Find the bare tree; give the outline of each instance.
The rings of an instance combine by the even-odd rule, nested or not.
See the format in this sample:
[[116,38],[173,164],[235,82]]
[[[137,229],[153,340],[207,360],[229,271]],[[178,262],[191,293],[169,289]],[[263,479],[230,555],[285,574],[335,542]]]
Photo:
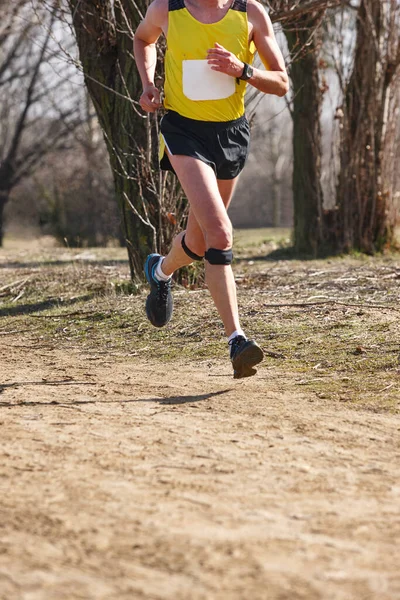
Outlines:
[[29,0],[22,0],[13,4],[7,4],[2,14],[3,20],[0,29],[0,89],[3,99],[0,111],[0,246],[3,239],[3,218],[4,208],[14,187],[24,178],[33,173],[48,152],[63,148],[70,133],[82,120],[75,102],[63,102],[62,106],[55,104],[52,100],[52,94],[55,86],[59,86],[59,80],[55,83],[46,66],[53,56],[55,51],[51,44],[56,15],[54,5],[50,12],[44,11],[34,14]]
[[322,154],[320,121],[323,97],[319,77],[320,24],[324,13],[320,11],[312,14],[303,14],[290,23],[285,30],[291,57],[290,73],[293,89],[293,97],[291,111],[293,122],[293,188],[294,210],[294,245],[297,252],[316,255],[320,252],[324,244],[323,209],[323,195],[321,183],[321,168]]
[[341,30],[336,38],[339,47],[343,48],[343,35],[354,35],[355,43],[352,65],[336,64],[343,101],[335,116],[340,125],[339,176],[335,209],[325,209],[321,185],[321,133],[320,116],[325,85],[320,72],[321,19],[327,15],[326,11],[339,3],[320,0],[298,0],[285,15],[287,0],[269,0],[275,16],[283,19],[291,57],[290,73],[293,85],[293,99],[291,105],[294,129],[293,136],[294,160],[293,188],[294,198],[294,238],[296,250],[315,255],[348,251],[355,249],[370,253],[384,248],[392,243],[397,210],[394,201],[395,166],[398,149],[398,136],[396,128],[398,122],[400,98],[399,64],[400,60],[400,6],[398,0],[360,0],[358,8],[344,1],[338,12],[357,11],[357,32]]
[[[177,227],[182,226],[186,212],[186,203],[183,194],[174,177],[161,174],[157,166],[158,142],[158,125],[155,116],[142,114],[137,101],[141,91],[141,83],[133,58],[133,42],[134,32],[146,10],[148,3],[144,0],[134,3],[129,0],[102,1],[86,0],[67,0],[78,45],[81,66],[89,92],[99,119],[107,146],[114,178],[115,190],[124,226],[132,279],[139,279],[142,274],[144,260],[149,251],[165,251]],[[160,60],[158,81],[162,80],[162,64]]]
[[392,243],[396,218],[394,198],[394,186],[398,162],[398,142],[397,131],[400,103],[400,6],[398,0],[361,0],[357,16],[357,33],[353,67],[348,78],[343,85],[343,103],[337,114],[340,124],[340,174],[337,192],[337,217],[336,228],[337,250],[344,251],[355,249],[369,253],[381,250]]
[[[61,153],[49,153],[42,167],[36,171],[35,176],[31,180],[31,203],[35,208],[35,218],[39,217],[41,233],[52,235],[62,243],[66,243],[69,247],[84,246],[94,247],[107,245],[121,239],[121,226],[115,199],[112,175],[109,164],[107,151],[98,121],[92,117],[93,107],[86,92],[86,122],[75,131],[71,137],[69,150]],[[10,207],[14,212],[14,218],[19,207]]]
[[293,163],[294,245],[296,251],[303,254],[316,255],[326,252],[329,245],[329,228],[327,227],[321,182],[322,145],[321,140],[321,114],[324,90],[319,71],[321,40],[321,25],[328,9],[340,5],[337,0],[265,0],[270,9],[272,20],[281,22],[287,40],[290,57],[289,73],[292,84],[292,99],[290,103],[290,110],[293,122]]

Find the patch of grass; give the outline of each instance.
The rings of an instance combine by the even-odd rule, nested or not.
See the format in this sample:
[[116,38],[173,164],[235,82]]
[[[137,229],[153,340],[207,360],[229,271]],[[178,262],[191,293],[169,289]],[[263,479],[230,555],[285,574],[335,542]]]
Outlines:
[[285,251],[291,244],[291,230],[287,228],[262,228],[260,229],[251,229],[235,230],[234,235],[235,256],[238,258],[246,258],[250,259],[254,257],[267,255],[274,251]]
[[[289,389],[334,402],[346,402],[349,406],[377,411],[399,411],[400,389],[399,341],[400,337],[399,314],[400,301],[398,255],[343,257],[312,261],[251,260],[251,256],[262,256],[267,244],[279,244],[283,232],[247,231],[238,233],[239,256],[234,268],[244,329],[261,344],[266,354],[265,369],[273,371],[275,380],[282,380],[282,390]],[[192,290],[176,284],[174,288],[175,312],[172,322],[164,329],[155,329],[148,323],[144,309],[147,285],[131,287],[125,250],[113,248],[90,250],[84,255],[63,249],[37,252],[2,250],[0,256],[0,342],[5,346],[15,343],[38,347],[59,347],[91,354],[106,353],[113,357],[138,355],[167,363],[174,360],[197,361],[228,360],[228,351],[221,322],[207,290],[203,288]]]

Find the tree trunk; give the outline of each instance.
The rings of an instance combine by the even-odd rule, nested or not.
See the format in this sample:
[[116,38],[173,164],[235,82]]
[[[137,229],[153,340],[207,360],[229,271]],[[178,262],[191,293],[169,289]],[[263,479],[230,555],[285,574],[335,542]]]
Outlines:
[[[92,0],[69,0],[86,83],[102,128],[109,153],[114,177],[116,196],[121,213],[125,233],[132,279],[137,279],[142,273],[144,260],[149,251],[156,251],[157,241],[153,220],[157,221],[157,190],[153,183],[153,171],[148,150],[147,119],[138,112],[135,103],[141,92],[141,82],[132,56],[133,34],[140,19],[136,5],[126,0],[115,2],[113,8],[111,2]],[[140,0],[139,5],[144,14],[146,8],[146,2]]]
[[9,197],[9,193],[7,191],[1,190],[0,191],[0,248],[3,247],[4,235],[4,212],[5,206],[8,201]]
[[[346,252],[355,249],[368,253],[378,252],[393,242],[395,222],[395,212],[393,206],[393,191],[395,160],[395,131],[398,114],[399,83],[395,76],[399,60],[398,23],[395,11],[398,10],[395,0],[362,0],[358,15],[356,48],[353,70],[346,89],[342,111],[340,160],[341,168],[337,191],[338,223],[338,250]],[[388,18],[391,9],[394,13]],[[397,65],[396,60],[396,44],[397,48]],[[393,48],[393,41],[397,42]]]
[[323,219],[323,194],[321,184],[321,133],[320,118],[322,102],[318,70],[318,38],[317,33],[320,17],[313,15],[305,15],[290,23],[291,29],[285,31],[292,62],[290,72],[293,94],[292,116],[293,120],[293,187],[294,209],[294,245],[297,253],[316,256],[326,251],[326,242]]

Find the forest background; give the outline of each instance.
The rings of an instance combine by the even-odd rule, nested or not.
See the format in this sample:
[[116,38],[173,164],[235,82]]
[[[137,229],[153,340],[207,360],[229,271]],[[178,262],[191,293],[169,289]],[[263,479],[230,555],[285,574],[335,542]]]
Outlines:
[[[49,234],[67,246],[127,245],[132,277],[140,275],[143,258],[150,250],[165,250],[177,228],[184,226],[187,204],[173,175],[160,174],[157,165],[157,119],[142,114],[137,102],[141,88],[132,53],[134,30],[146,9],[146,2],[19,0],[15,2],[3,1],[0,31],[0,244],[5,232]],[[284,53],[293,85],[288,98],[263,97],[250,88],[247,99],[247,112],[254,128],[249,163],[242,177],[230,212],[234,227],[293,227],[292,245],[297,254],[317,256],[358,250],[372,254],[392,247],[399,212],[400,180],[398,168],[400,133],[400,45],[399,40],[400,6],[398,0],[269,0],[264,3],[274,23],[279,43]],[[161,43],[157,83],[162,87],[163,67]]]

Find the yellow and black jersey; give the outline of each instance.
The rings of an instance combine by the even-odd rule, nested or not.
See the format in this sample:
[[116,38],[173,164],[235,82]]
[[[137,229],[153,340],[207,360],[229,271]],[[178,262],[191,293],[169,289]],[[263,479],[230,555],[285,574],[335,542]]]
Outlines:
[[169,12],[166,55],[165,56],[165,109],[174,111],[187,118],[203,121],[220,122],[232,121],[244,115],[244,99],[246,82],[212,70],[207,61],[207,51],[218,43],[237,56],[241,61],[252,64],[255,51],[254,43],[249,41],[249,33],[246,0],[234,0],[224,17],[218,22],[211,24],[204,24],[195,19],[187,9],[183,0],[169,0]]

